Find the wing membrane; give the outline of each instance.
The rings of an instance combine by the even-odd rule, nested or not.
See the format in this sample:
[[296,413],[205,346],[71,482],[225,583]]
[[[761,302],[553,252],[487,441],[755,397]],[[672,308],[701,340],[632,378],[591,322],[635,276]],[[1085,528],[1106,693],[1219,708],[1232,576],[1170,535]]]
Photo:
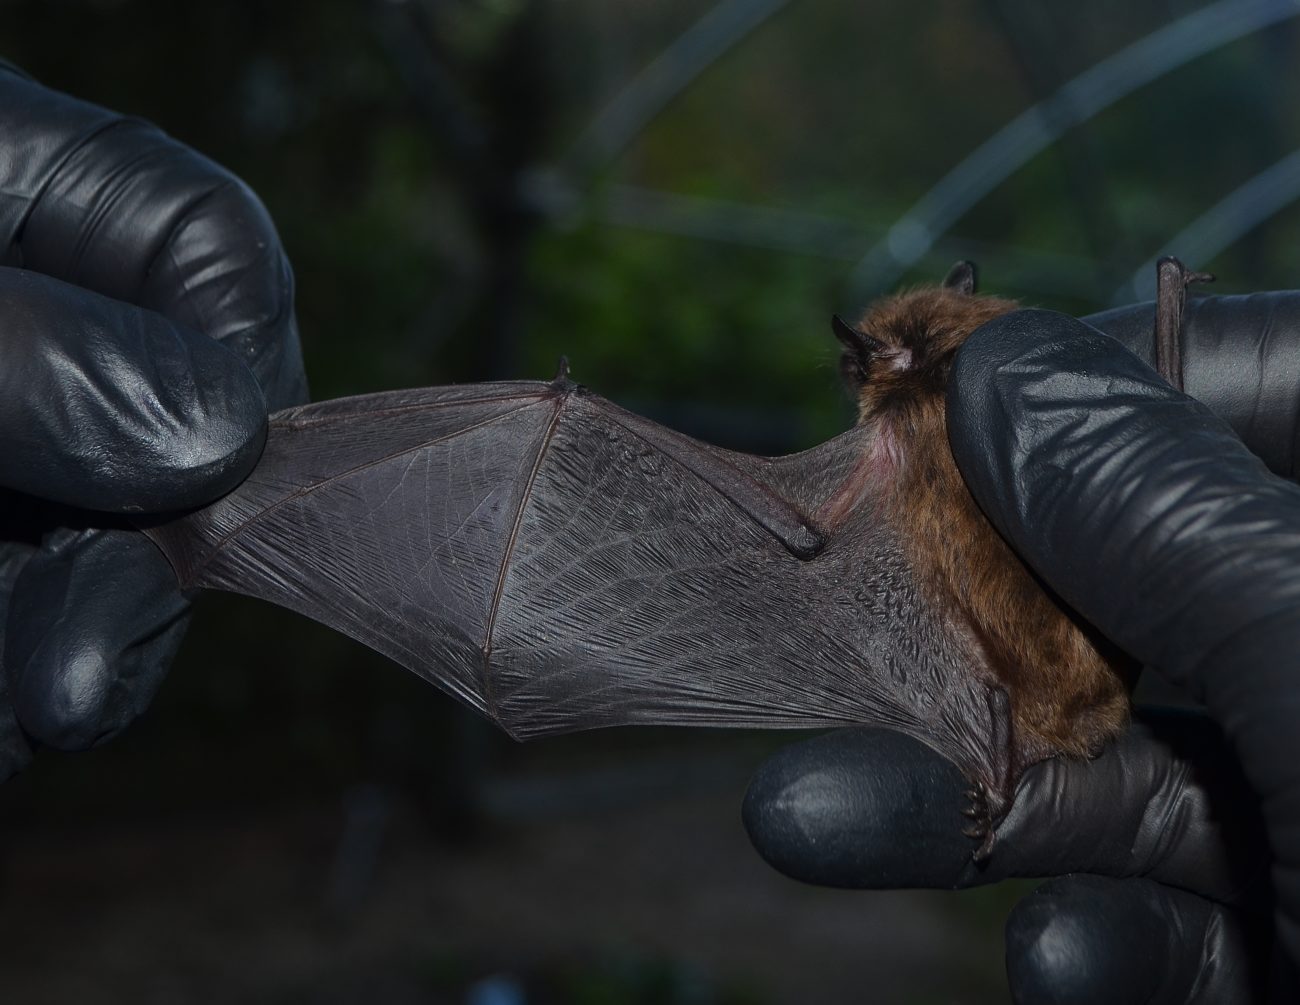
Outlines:
[[[366,396],[292,409],[273,418],[265,455],[252,476],[230,495],[204,510],[148,531],[173,563],[183,584],[251,594],[303,613],[364,642],[485,713],[517,738],[629,723],[750,726],[889,725],[924,740],[995,789],[1006,758],[1005,710],[971,663],[971,644],[918,591],[863,460],[868,434],[859,429],[804,453],[774,461],[726,452],[659,429],[562,380],[458,387]],[[817,529],[812,515],[833,509],[835,526]]]

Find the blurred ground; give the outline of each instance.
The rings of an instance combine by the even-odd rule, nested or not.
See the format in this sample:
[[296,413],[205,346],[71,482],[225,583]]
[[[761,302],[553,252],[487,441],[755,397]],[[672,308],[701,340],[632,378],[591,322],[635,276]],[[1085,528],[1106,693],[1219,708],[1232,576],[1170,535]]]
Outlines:
[[[233,811],[168,810],[169,779],[135,777],[122,786],[159,805],[109,821],[4,820],[0,979],[8,1000],[29,1003],[309,1002],[314,1003],[734,1003],[808,1005],[851,1003],[978,1003],[1003,1001],[999,909],[1007,894],[855,893],[806,888],[772,872],[752,853],[739,822],[738,805],[749,757],[707,742],[696,749],[625,751],[615,772],[538,769],[554,757],[539,743],[529,767],[484,779],[486,812],[472,827],[451,838],[410,794],[357,785],[330,799],[283,796],[273,804]],[[562,765],[591,745],[562,741]],[[518,985],[528,997],[491,998]]]

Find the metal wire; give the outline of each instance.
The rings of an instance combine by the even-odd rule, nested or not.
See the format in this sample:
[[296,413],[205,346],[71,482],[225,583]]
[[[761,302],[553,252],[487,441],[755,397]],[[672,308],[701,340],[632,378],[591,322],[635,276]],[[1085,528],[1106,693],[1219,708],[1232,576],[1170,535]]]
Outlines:
[[[840,218],[781,208],[743,204],[704,197],[683,195],[628,185],[604,186],[593,209],[604,223],[704,240],[849,261],[856,261],[863,245],[881,235],[881,228],[869,229]],[[1057,296],[1100,301],[1107,288],[1098,284],[1092,261],[1086,257],[989,242],[943,238],[935,242],[926,257],[937,277],[959,258],[998,261],[1000,284]],[[845,303],[846,311],[862,306],[858,303]],[[568,198],[557,198],[557,204],[568,204]]]
[[853,270],[850,283],[862,299],[892,285],[930,250],[936,240],[990,191],[1072,127],[1087,120],[1135,90],[1198,57],[1274,23],[1300,14],[1300,0],[1220,0],[1165,26],[1098,63],[1061,87],[1053,96],[1028,108],[977,148],[947,174],[890,228],[886,236],[872,247]]
[[[1271,216],[1300,198],[1300,150],[1296,150],[1258,174],[1223,198],[1172,238],[1158,254],[1174,254],[1192,268],[1199,268]],[[1116,290],[1112,298],[1115,304],[1151,299],[1155,292],[1154,264],[1158,256],[1154,255],[1134,272],[1132,278]]]
[[720,57],[787,4],[790,0],[722,0],[665,49],[612,99],[581,133],[566,160],[579,178],[590,179],[622,152],[663,108]]

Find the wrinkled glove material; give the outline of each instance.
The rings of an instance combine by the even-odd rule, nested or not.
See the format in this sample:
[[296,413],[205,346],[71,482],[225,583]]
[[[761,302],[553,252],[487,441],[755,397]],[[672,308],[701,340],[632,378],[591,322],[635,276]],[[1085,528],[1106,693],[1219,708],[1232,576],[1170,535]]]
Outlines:
[[47,89],[10,66],[0,64],[0,326],[6,361],[0,379],[0,654],[0,778],[24,765],[34,744],[80,750],[116,734],[149,703],[174,655],[189,615],[166,560],[118,515],[189,509],[225,493],[248,473],[262,449],[267,411],[303,402],[307,392],[293,310],[293,276],[266,209],[240,180],[153,126]]
[[1079,321],[1052,312],[1019,311],[974,334],[960,355],[950,391],[950,436],[963,473],[987,515],[1043,577],[1099,629],[1205,701],[1215,720],[1189,713],[1147,713],[1096,762],[1049,761],[1027,771],[985,863],[972,862],[974,842],[957,840],[970,804],[966,780],[932,751],[909,739],[882,740],[865,730],[842,731],[787,748],[762,767],[746,795],[745,820],[756,846],[777,868],[806,881],[849,887],[960,887],[1016,876],[1060,876],[1020,903],[1007,924],[1008,973],[1016,1002],[1157,1002],[1294,1001],[1294,974],[1267,965],[1268,935],[1257,922],[1275,896],[1278,934],[1293,960],[1296,955],[1295,845],[1278,855],[1270,885],[1267,864],[1298,830],[1293,767],[1300,763],[1294,686],[1297,496],[1296,442],[1300,404],[1300,293],[1190,299],[1184,341],[1184,396],[1152,372],[1154,305],[1138,304]]

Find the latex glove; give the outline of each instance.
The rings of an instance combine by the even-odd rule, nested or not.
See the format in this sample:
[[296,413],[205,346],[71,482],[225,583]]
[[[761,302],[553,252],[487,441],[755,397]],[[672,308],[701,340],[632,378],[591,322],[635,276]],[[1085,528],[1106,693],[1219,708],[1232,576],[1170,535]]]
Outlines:
[[0,748],[0,778],[23,766],[36,744],[81,750],[121,731],[152,699],[179,644],[189,610],[166,559],[120,515],[184,509],[209,501],[235,486],[257,460],[264,439],[266,411],[306,400],[306,386],[293,311],[293,277],[272,223],[254,194],[235,177],[149,124],[53,92],[0,63],[0,332],[5,358],[0,371]]
[[[746,821],[757,847],[775,866],[802,879],[847,886],[964,886],[1014,875],[1098,874],[1057,880],[1020,905],[1008,923],[1008,972],[1018,1002],[1196,1002],[1265,1000],[1268,939],[1255,930],[1262,898],[1278,897],[1278,934],[1292,961],[1297,957],[1296,896],[1298,750],[1295,594],[1300,587],[1300,488],[1274,477],[1206,407],[1174,391],[1114,341],[1063,315],[1024,310],[998,320],[974,335],[959,357],[949,398],[953,450],[981,507],[1041,576],[1116,642],[1202,698],[1229,738],[1227,747],[1214,740],[1218,729],[1180,716],[1138,726],[1094,763],[1051,761],[1026,773],[984,868],[975,867],[958,825],[966,784],[953,767],[916,742],[876,731],[845,731],[782,752],[760,771],[746,800]],[[1290,294],[1273,300],[1243,301],[1216,322],[1219,338],[1243,354],[1294,358],[1294,338],[1277,340],[1278,305],[1296,302]],[[1234,378],[1232,402],[1253,384],[1283,414],[1288,400],[1275,386],[1289,381],[1292,418],[1300,373],[1248,367]],[[1258,880],[1270,856],[1254,825],[1261,804],[1277,861],[1269,884]],[[1284,423],[1257,415],[1253,425],[1273,437]],[[1276,463],[1289,471],[1294,424]]]

